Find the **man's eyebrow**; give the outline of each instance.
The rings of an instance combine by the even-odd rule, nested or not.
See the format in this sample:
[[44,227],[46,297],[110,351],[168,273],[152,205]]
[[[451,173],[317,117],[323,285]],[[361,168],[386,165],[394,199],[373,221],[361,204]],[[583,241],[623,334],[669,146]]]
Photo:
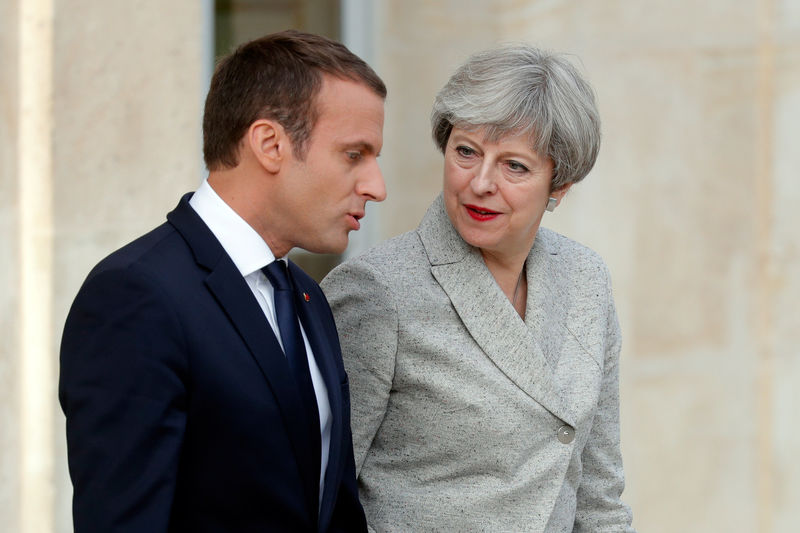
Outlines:
[[342,144],[342,149],[353,149],[368,153],[377,153],[375,146],[368,142],[364,141],[355,141],[351,142],[346,142]]

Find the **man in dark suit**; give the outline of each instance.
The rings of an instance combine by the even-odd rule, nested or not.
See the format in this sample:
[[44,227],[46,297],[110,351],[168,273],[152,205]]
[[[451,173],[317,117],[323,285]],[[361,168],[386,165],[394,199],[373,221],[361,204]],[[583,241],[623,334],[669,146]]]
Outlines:
[[59,397],[66,416],[69,466],[74,488],[73,515],[76,532],[245,531],[364,531],[367,527],[357,494],[349,418],[349,391],[334,323],[326,299],[316,283],[293,263],[282,261],[293,246],[320,253],[340,253],[346,248],[349,230],[357,230],[367,201],[383,201],[386,192],[376,159],[382,144],[385,86],[371,68],[340,44],[321,37],[288,30],[245,44],[218,65],[206,102],[203,127],[208,178],[194,194],[185,195],[164,224],[107,257],[92,270],[73,303],[62,338]]

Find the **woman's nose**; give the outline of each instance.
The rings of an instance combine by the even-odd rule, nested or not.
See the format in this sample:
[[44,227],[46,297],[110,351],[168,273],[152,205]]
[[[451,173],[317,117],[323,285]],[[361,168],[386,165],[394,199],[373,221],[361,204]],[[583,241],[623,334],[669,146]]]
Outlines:
[[476,169],[476,173],[471,181],[471,186],[474,193],[478,195],[493,194],[497,189],[496,178],[496,168],[492,165],[485,161]]

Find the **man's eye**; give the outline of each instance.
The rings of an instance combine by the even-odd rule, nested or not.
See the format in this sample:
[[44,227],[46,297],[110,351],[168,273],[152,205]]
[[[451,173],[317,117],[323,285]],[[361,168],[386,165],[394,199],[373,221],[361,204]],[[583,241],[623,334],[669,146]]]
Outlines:
[[346,154],[348,158],[349,159],[353,161],[357,161],[361,159],[362,155],[360,152],[347,152]]
[[475,152],[473,149],[465,146],[457,146],[455,149],[458,154],[464,157],[467,157],[472,156]]

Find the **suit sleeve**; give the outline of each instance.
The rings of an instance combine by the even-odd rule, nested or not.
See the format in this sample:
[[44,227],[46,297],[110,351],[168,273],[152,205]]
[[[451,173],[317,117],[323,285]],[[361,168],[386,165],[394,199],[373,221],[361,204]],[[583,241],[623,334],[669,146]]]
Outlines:
[[[347,461],[345,465],[336,503],[333,511],[329,529],[329,533],[349,533],[367,531],[367,526],[364,511],[359,500],[358,493],[352,447],[350,446],[347,452]],[[346,433],[347,442],[352,443],[352,437],[348,426]]]
[[323,280],[322,285],[331,306],[339,334],[345,368],[349,376],[351,396],[352,427],[356,473],[360,472],[372,442],[385,416],[393,381],[398,337],[398,312],[391,293],[375,268],[365,261],[358,259],[339,266]]
[[591,433],[582,454],[583,475],[577,494],[577,505],[574,532],[633,532],[631,509],[620,499],[625,485],[620,445],[619,401],[619,360],[621,345],[621,335],[609,282],[607,283],[608,291],[607,337],[604,358],[603,380],[596,413],[593,422]]
[[166,532],[175,488],[179,456],[186,423],[185,352],[179,322],[166,296],[152,280],[127,268],[92,274],[81,289],[68,316],[62,340],[59,397],[67,419],[67,443],[69,467],[74,488],[73,516],[75,532]]

